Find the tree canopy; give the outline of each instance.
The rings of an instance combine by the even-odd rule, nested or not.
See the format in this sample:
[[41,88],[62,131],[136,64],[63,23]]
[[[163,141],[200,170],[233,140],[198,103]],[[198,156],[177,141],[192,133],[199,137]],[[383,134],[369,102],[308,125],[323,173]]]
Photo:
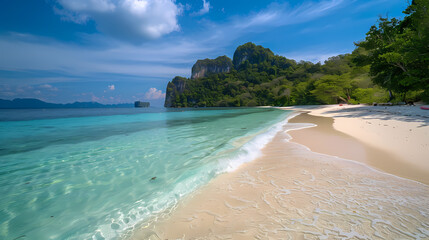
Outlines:
[[374,83],[382,87],[396,92],[402,94],[404,100],[408,91],[422,90],[429,96],[429,9],[429,0],[416,0],[403,12],[407,15],[402,21],[395,18],[390,19],[381,17],[378,21],[378,25],[373,25],[368,32],[364,41],[355,44],[360,48],[363,48],[366,52],[357,58],[356,62],[361,65],[370,65],[370,74],[373,78]]

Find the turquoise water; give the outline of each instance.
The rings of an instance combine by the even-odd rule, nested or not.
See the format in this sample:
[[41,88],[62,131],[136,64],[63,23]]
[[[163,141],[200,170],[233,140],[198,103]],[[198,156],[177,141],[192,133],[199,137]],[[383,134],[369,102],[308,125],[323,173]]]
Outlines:
[[[260,154],[260,150],[280,128],[289,112],[270,108],[171,111],[161,110],[137,112],[132,109],[115,114],[115,110],[105,110],[104,114],[74,117],[73,110],[52,110],[41,112],[34,111],[31,115],[21,112],[0,111],[1,116],[22,121],[0,121],[0,239],[117,239],[141,222],[149,219],[170,208],[184,196],[207,182],[219,173],[233,170],[242,163],[254,159]],[[11,118],[9,114],[15,114],[17,117]]]

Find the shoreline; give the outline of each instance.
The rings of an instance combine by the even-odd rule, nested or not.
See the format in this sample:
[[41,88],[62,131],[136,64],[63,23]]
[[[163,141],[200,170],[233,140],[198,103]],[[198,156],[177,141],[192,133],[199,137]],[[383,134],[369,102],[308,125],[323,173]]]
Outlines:
[[[308,147],[311,151],[362,163],[375,170],[385,173],[391,174],[395,176],[415,181],[429,185],[429,171],[421,169],[409,164],[410,160],[404,159],[398,156],[359,139],[353,136],[337,130],[333,126],[334,119],[330,117],[323,117],[307,113],[303,113],[290,120],[291,123],[305,122],[306,123],[317,123],[317,126],[296,131],[289,132],[292,138],[292,142],[298,143]],[[322,132],[330,130],[330,136],[327,138]],[[338,145],[331,145],[330,141],[336,142]],[[352,148],[347,148],[351,145],[355,146]]]
[[[304,145],[317,152],[340,157],[364,163],[378,170],[401,177],[413,180],[429,185],[429,112],[419,111],[418,107],[410,107],[406,106],[389,108],[380,107],[356,106],[346,106],[330,105],[319,108],[313,110],[307,111],[308,117],[302,114],[289,122],[301,121],[314,122],[318,117],[319,126],[301,131],[295,131],[291,133],[293,141]],[[317,137],[318,132],[331,130],[331,134],[360,148],[360,152],[352,152],[348,149],[339,147],[327,146],[326,142],[321,141],[322,139]],[[316,134],[316,137],[306,138],[305,134],[312,135]],[[403,116],[398,115],[402,111]],[[323,148],[317,145],[323,144]]]
[[[429,213],[425,207],[429,201],[429,186],[381,172],[363,163],[310,151],[306,146],[294,142],[291,136],[297,133],[313,129],[310,124],[294,123],[292,119],[264,148],[262,157],[242,165],[235,171],[219,175],[208,184],[182,200],[170,215],[143,229],[135,231],[131,239],[193,239],[221,237],[239,239],[277,237],[291,237],[295,238],[348,236],[373,238],[385,234],[381,226],[387,224],[391,231],[389,236],[404,238],[415,236],[429,237],[429,233],[419,232],[418,226],[425,228],[429,227],[425,222],[429,222]],[[393,199],[398,199],[407,202],[410,196],[416,199],[400,207]],[[404,229],[404,225],[397,221],[398,214],[405,220],[413,224]],[[354,228],[353,221],[361,222],[361,228]],[[380,206],[384,209],[393,209],[388,213],[380,210]],[[366,208],[362,209],[363,204],[372,210],[367,212]],[[377,217],[370,215],[377,211]],[[362,200],[362,195],[369,199]],[[348,225],[344,219],[350,220]]]

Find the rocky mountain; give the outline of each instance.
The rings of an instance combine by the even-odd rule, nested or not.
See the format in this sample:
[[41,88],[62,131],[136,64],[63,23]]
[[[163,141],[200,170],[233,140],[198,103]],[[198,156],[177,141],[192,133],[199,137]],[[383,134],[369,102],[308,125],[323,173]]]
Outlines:
[[245,61],[247,61],[251,64],[258,64],[266,61],[271,62],[275,57],[274,53],[268,48],[265,48],[259,45],[256,45],[250,42],[247,43],[238,47],[234,53],[233,60],[234,67],[237,69],[239,68],[241,64],[245,63]]
[[252,43],[246,43],[235,50],[231,67],[231,60],[225,56],[210,60],[200,60],[194,65],[192,78],[175,77],[167,86],[165,103],[165,107],[181,108],[198,107],[238,107],[269,106],[281,106],[311,104],[360,103],[385,102],[388,95],[386,91],[371,83],[368,66],[359,66],[353,61],[360,55],[359,51],[355,51],[351,54],[340,55],[331,57],[322,64],[303,61],[297,62],[282,56],[276,55],[269,49]]
[[[296,62],[287,58],[276,55],[269,49],[249,42],[238,47],[235,52],[233,62],[228,56],[221,56],[215,59],[209,59],[199,60],[193,65],[191,79],[176,76],[172,81],[168,83],[166,92],[165,107],[184,107],[207,106],[228,106],[232,104],[223,102],[224,94],[236,94],[243,91],[243,96],[239,97],[245,102],[239,104],[252,106],[262,104],[251,101],[250,95],[246,92],[247,84],[259,84],[261,80],[268,81],[267,75],[271,79],[275,78],[275,75],[292,67]],[[255,66],[258,68],[257,73],[249,75],[248,71]],[[227,91],[223,90],[226,86]]]
[[233,67],[233,65],[231,59],[226,56],[221,56],[214,59],[209,59],[199,60],[193,65],[191,79],[196,79],[209,76],[210,74],[225,73],[229,73]]

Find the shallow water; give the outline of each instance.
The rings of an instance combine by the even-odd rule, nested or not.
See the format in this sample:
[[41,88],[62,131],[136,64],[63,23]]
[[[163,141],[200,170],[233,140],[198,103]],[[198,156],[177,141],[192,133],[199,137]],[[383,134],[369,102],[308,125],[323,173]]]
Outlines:
[[[278,122],[285,119],[290,112],[267,108],[239,109],[167,111],[161,109],[138,112],[134,110],[100,110],[95,114],[89,114],[59,110],[51,110],[39,113],[33,109],[31,114],[20,112],[21,116],[5,116],[3,110],[0,125],[0,219],[0,239],[116,239],[142,221],[151,218],[175,205],[178,200],[207,182],[219,173],[234,169],[242,162],[250,160],[258,156],[260,150],[278,130]],[[21,121],[4,121],[13,119]]]
[[135,232],[131,239],[142,240],[150,236],[158,239],[381,239],[429,239],[429,186],[375,170],[362,163],[310,151],[307,147],[292,142],[288,131],[311,127],[315,124],[299,123],[287,123],[283,128],[263,150],[263,156],[231,173],[221,175],[181,203],[172,214],[168,214],[162,219]]

